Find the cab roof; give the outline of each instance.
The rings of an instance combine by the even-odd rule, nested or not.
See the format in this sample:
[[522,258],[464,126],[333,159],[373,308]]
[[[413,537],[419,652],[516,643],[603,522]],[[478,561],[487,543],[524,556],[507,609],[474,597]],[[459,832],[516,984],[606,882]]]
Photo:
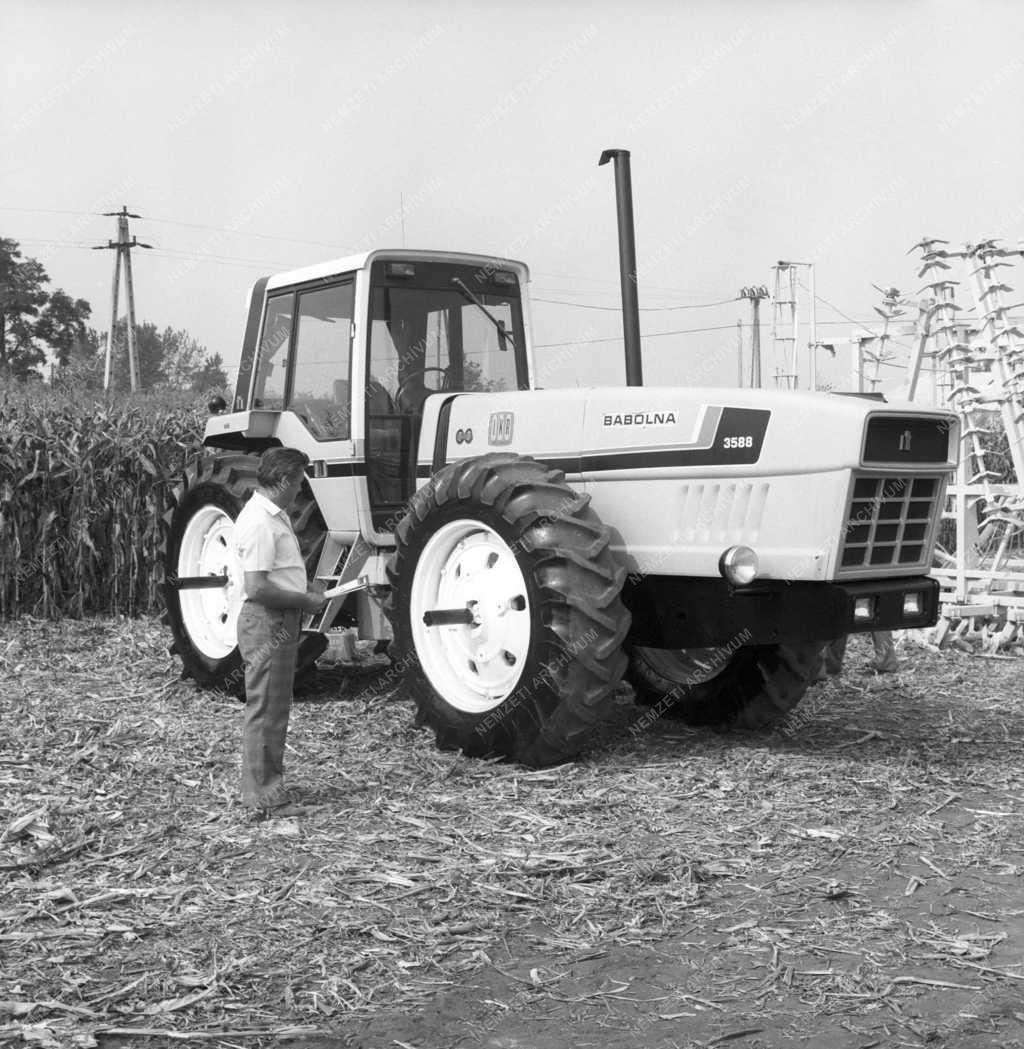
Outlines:
[[503,257],[456,252],[393,248],[374,250],[319,263],[273,275],[268,280],[266,287],[268,291],[279,288],[369,268],[374,261],[381,259],[395,259],[405,261],[451,262],[495,269],[516,269],[519,273],[521,284],[529,282],[529,269],[525,263]]

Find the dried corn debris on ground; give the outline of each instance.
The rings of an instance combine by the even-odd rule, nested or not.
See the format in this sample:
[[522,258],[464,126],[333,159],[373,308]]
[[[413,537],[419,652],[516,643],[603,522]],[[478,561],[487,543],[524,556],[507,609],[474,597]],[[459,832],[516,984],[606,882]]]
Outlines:
[[395,678],[323,670],[296,706],[289,761],[313,813],[303,819],[248,825],[234,799],[239,711],[233,700],[213,700],[177,679],[162,628],[148,621],[43,624],[27,621],[0,627],[5,690],[0,700],[1,966],[5,994],[0,1032],[10,1040],[49,1031],[64,1044],[175,1046],[190,1035],[201,1044],[294,1045],[564,1045],[565,1032],[605,1045],[706,1045],[731,1034],[740,1045],[834,1044],[840,1048],[926,1039],[947,1046],[1013,1045],[1024,1029],[1010,1004],[1019,992],[1024,903],[1020,758],[1024,727],[1019,661],[991,660],[903,645],[898,675],[862,674],[871,646],[853,638],[844,678],[819,687],[781,731],[724,735],[644,719],[623,688],[610,723],[582,762],[538,773],[435,751],[428,733],[416,730]]

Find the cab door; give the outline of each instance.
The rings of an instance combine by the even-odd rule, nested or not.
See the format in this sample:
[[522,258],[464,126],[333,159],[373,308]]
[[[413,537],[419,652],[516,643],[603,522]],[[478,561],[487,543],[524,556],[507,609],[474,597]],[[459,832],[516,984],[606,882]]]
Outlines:
[[299,448],[309,454],[308,480],[329,531],[356,534],[358,530],[355,485],[358,474],[353,443],[351,400],[354,299],[355,280],[351,274],[272,291],[268,296],[260,342],[253,407],[281,411],[275,434],[283,445]]

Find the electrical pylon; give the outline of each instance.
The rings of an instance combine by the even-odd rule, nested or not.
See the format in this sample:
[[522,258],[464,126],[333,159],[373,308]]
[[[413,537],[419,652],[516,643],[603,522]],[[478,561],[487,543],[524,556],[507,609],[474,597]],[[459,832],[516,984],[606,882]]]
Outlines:
[[135,237],[129,238],[128,218],[142,218],[142,216],[132,213],[123,205],[119,212],[102,213],[108,217],[115,217],[117,221],[117,241],[110,241],[105,245],[97,246],[92,250],[116,250],[112,291],[112,304],[111,321],[107,339],[104,374],[104,390],[108,390],[111,382],[114,336],[118,315],[118,304],[121,267],[123,257],[128,311],[127,324],[127,337],[131,391],[136,392],[139,387],[139,371],[135,332],[136,323],[135,318],[134,293],[130,251],[132,247],[151,248],[150,244],[139,243]]

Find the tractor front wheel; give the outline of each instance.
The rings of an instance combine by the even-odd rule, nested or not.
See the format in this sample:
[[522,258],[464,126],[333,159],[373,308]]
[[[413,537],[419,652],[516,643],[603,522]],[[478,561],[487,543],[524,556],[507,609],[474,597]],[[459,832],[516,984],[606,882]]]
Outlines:
[[728,648],[691,650],[672,650],[637,647],[631,653],[628,677],[641,704],[658,708],[662,714],[679,719],[690,725],[755,729],[767,727],[781,720],[797,706],[811,684],[820,659],[822,642],[804,644],[751,646],[732,651]]
[[627,661],[620,647],[631,620],[619,597],[626,573],[612,555],[609,532],[589,506],[589,497],[569,488],[562,473],[533,460],[509,454],[490,454],[448,465],[414,495],[396,533],[396,550],[386,569],[392,590],[387,607],[395,638],[390,653],[418,707],[418,722],[432,728],[441,749],[459,749],[471,756],[502,756],[533,767],[557,764],[575,756],[607,713]]

